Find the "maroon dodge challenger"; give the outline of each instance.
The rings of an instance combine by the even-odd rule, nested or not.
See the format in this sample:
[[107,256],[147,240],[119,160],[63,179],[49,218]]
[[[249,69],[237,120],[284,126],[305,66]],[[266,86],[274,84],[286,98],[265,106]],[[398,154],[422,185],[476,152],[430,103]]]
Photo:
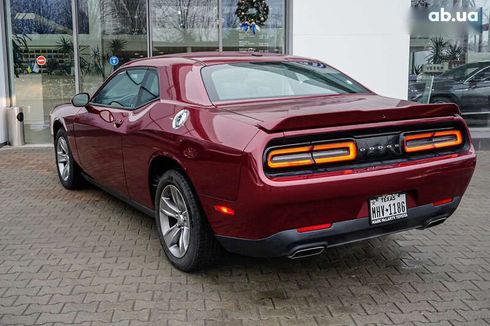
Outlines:
[[444,222],[457,208],[474,172],[476,156],[467,127],[456,104],[421,104],[379,96],[330,66],[316,60],[300,57],[268,54],[223,52],[219,53],[199,53],[163,56],[133,61],[116,70],[94,95],[80,93],[73,97],[72,103],[56,107],[51,115],[58,173],[64,188],[75,189],[87,180],[155,218],[163,250],[172,264],[184,271],[194,271],[214,262],[221,249],[250,256],[299,258],[320,254],[330,247],[410,229],[425,229]]

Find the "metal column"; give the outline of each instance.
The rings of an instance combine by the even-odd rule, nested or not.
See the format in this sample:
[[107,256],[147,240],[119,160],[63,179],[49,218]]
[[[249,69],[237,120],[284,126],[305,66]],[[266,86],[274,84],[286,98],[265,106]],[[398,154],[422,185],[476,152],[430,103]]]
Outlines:
[[147,29],[147,56],[149,57],[153,56],[153,51],[152,30],[151,11],[151,0],[147,0],[146,4],[147,6],[147,15],[146,19]]
[[223,0],[218,0],[218,42],[219,40],[218,47],[219,51],[222,52],[223,50],[223,9],[224,11],[223,4]]
[[78,16],[78,0],[72,0],[72,27],[73,35],[74,57],[74,62],[75,84],[75,93],[81,93],[81,81],[80,77],[81,73],[80,68],[80,59],[79,54],[80,56],[79,45],[79,37],[78,33],[79,29]]

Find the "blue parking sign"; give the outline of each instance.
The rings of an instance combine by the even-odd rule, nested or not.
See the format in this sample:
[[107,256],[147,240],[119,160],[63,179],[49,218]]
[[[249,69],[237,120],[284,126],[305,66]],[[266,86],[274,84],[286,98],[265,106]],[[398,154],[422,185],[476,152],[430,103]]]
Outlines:
[[114,66],[118,65],[119,63],[119,58],[116,56],[111,56],[109,59],[109,63]]

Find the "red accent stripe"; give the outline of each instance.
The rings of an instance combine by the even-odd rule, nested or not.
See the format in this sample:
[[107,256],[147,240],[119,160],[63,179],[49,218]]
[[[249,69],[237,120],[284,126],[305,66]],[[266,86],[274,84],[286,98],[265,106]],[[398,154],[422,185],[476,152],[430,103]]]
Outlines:
[[434,205],[432,206],[437,206],[449,203],[453,201],[453,198],[448,198],[446,199],[441,200],[431,203]]
[[311,226],[298,228],[297,231],[297,232],[301,233],[313,231],[319,230],[326,229],[330,228],[332,225],[332,223],[328,223],[326,224],[317,225]]

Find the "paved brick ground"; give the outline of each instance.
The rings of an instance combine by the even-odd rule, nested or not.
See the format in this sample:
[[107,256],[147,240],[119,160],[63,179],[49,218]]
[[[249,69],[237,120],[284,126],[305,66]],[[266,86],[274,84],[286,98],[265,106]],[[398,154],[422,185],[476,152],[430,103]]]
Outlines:
[[108,323],[119,325],[223,325],[331,325],[335,324],[474,325],[489,325],[490,319],[490,152],[480,152],[478,170],[459,210],[447,223],[430,230],[409,232],[330,250],[322,257],[301,261],[252,259],[229,255],[220,266],[201,274],[187,275],[172,268],[162,254],[153,221],[119,201],[94,188],[76,192],[64,190],[57,181],[52,149],[0,149],[0,325],[60,324],[101,325]]

